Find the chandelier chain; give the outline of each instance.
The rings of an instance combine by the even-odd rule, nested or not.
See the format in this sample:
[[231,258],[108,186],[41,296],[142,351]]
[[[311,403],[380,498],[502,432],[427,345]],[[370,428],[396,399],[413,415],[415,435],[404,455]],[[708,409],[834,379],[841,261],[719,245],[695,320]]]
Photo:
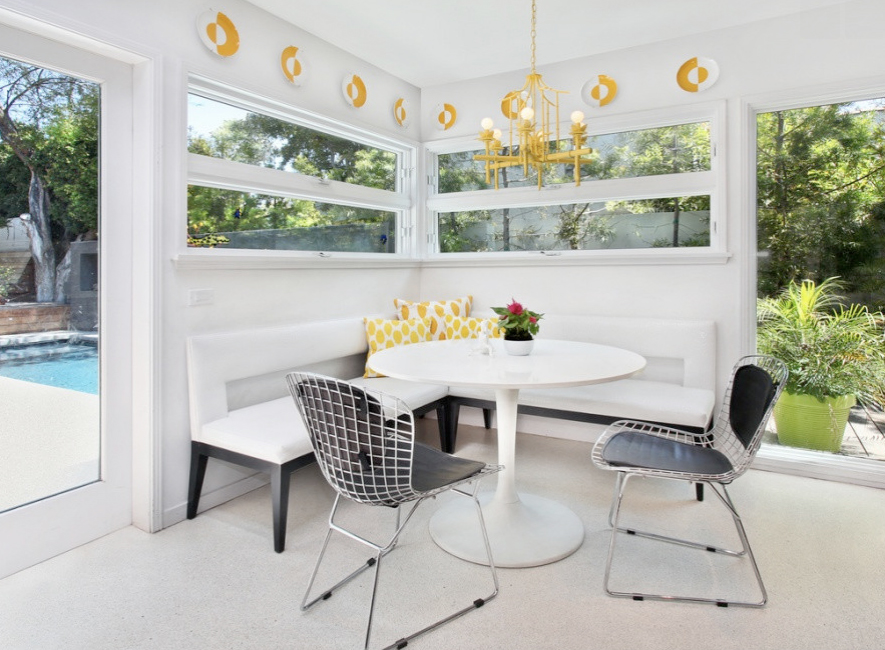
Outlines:
[[536,56],[536,48],[535,44],[536,32],[536,4],[534,0],[532,2],[531,31],[531,70],[532,74],[535,74]]
[[575,186],[580,186],[582,165],[591,161],[592,149],[586,146],[587,138],[583,111],[571,112],[571,149],[563,149],[560,131],[560,118],[559,96],[565,92],[547,86],[536,71],[536,0],[531,0],[531,72],[522,88],[510,92],[502,99],[501,108],[510,125],[508,142],[505,147],[502,130],[494,128],[494,123],[491,117],[482,118],[479,138],[484,144],[484,151],[474,155],[473,160],[485,163],[485,182],[490,185],[494,179],[494,188],[499,189],[499,172],[510,167],[522,167],[524,176],[528,177],[531,169],[537,174],[538,190],[543,187],[545,171],[558,166],[570,165],[573,170]]

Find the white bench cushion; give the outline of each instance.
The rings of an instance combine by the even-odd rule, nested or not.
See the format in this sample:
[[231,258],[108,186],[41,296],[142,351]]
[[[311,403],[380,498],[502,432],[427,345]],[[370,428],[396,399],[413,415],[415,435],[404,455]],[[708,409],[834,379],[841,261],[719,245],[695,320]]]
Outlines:
[[[230,411],[228,416],[203,425],[200,432],[199,441],[246,455],[281,464],[313,451],[307,432],[294,400],[289,396]],[[424,384],[385,377],[367,379],[362,377],[351,380],[351,383],[399,397],[412,410],[446,396],[449,389],[445,386]]]
[[360,377],[349,381],[350,383],[371,390],[395,396],[402,400],[410,410],[415,410],[437,400],[447,397],[449,390],[447,386],[415,382],[387,377],[368,378]]
[[[518,404],[523,405],[595,414],[603,416],[643,420],[703,428],[707,426],[713,410],[715,398],[713,391],[680,386],[671,383],[630,379],[584,386],[544,389],[525,389],[520,391]],[[453,386],[450,390],[451,395],[495,401],[493,391]]]
[[229,412],[228,416],[205,424],[201,428],[198,441],[278,464],[282,464],[313,451],[309,438],[294,400],[290,397],[284,397]]

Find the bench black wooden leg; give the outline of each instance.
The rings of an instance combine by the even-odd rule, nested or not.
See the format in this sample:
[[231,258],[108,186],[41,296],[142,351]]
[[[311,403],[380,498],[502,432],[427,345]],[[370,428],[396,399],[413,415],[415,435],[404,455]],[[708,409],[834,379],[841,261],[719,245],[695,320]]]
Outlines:
[[448,417],[448,410],[447,405],[445,402],[436,407],[436,411],[438,422],[438,428],[440,439],[440,449],[445,451],[445,444],[447,439],[448,425],[447,419]]
[[696,497],[697,501],[704,501],[704,484],[701,482],[696,482],[695,485]]
[[460,404],[451,400],[446,403],[445,410],[446,410],[445,419],[445,429],[444,434],[441,430],[441,449],[447,453],[454,453],[460,408]]
[[290,477],[290,473],[280,465],[276,465],[271,470],[271,483],[273,518],[274,548],[277,553],[283,552],[285,545]]
[[482,408],[483,414],[484,428],[488,430],[491,429],[492,415],[492,409]]
[[187,518],[191,519],[196,518],[203,483],[207,465],[208,457],[199,452],[197,443],[192,443],[188,498],[187,511]]

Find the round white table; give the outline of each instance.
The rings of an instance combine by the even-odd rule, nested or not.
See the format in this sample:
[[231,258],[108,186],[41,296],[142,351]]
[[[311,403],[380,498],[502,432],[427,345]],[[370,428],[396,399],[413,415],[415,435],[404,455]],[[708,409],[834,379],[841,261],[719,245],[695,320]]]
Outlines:
[[[646,360],[636,353],[613,347],[586,343],[538,339],[529,356],[511,356],[504,351],[501,339],[492,341],[493,355],[478,354],[476,338],[420,343],[390,348],[371,355],[368,363],[375,371],[393,378],[449,385],[491,388],[495,390],[497,417],[498,462],[506,468],[499,473],[496,491],[480,495],[495,565],[503,567],[532,567],[558,561],[579,549],[584,537],[584,525],[575,513],[560,503],[543,497],[516,492],[515,443],[518,395],[521,388],[560,387],[600,383],[629,377],[645,368]],[[484,544],[475,521],[475,509],[469,501],[458,499],[447,504],[431,517],[430,534],[439,546],[457,557],[480,564],[486,564]]]

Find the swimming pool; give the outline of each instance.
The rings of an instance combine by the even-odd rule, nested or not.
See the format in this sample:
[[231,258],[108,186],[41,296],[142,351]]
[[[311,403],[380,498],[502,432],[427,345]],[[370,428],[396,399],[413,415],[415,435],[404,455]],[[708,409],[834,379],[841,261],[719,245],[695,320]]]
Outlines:
[[74,390],[98,395],[99,389],[98,348],[93,344],[64,341],[48,343],[0,348],[0,376],[25,381]]

